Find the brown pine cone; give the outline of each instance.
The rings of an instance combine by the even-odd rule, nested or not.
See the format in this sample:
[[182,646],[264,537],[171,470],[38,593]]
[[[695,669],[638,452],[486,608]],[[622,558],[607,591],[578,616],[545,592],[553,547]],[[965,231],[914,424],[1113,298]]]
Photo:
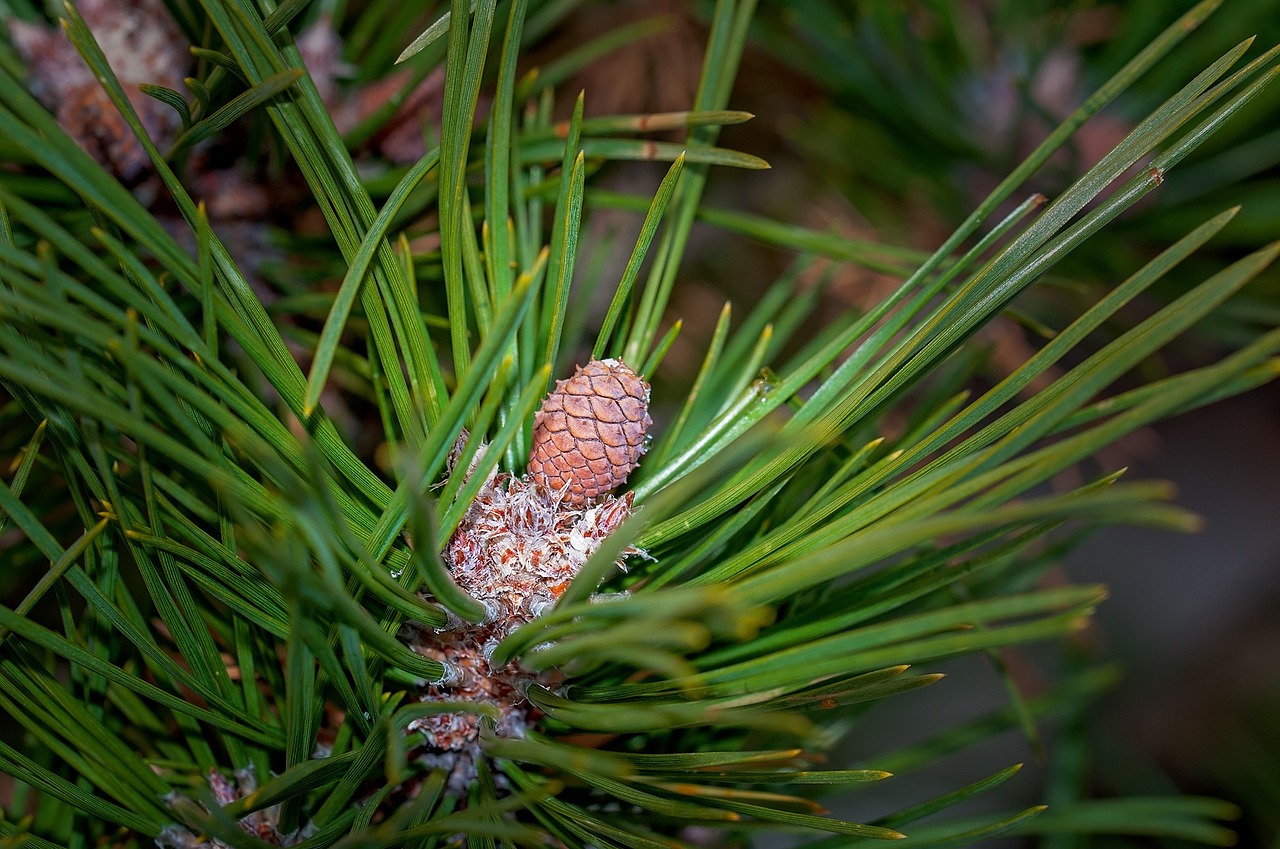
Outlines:
[[548,491],[562,491],[564,503],[570,506],[581,506],[623,484],[645,450],[645,434],[652,422],[648,413],[649,385],[624,363],[615,359],[594,360],[576,370],[574,377],[559,381],[535,416],[532,447],[528,470],[532,481]]

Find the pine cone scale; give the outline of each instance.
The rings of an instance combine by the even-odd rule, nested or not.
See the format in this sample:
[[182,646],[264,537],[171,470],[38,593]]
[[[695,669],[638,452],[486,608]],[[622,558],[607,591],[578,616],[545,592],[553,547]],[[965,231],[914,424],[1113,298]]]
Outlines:
[[614,424],[620,424],[627,421],[627,417],[621,406],[615,399],[602,396],[597,396],[590,399],[590,408],[595,418],[600,422]]

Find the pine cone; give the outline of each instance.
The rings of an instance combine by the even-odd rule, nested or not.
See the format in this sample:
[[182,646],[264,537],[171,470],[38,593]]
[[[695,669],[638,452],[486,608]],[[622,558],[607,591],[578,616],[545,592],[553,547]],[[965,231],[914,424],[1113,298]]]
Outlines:
[[550,491],[561,491],[564,503],[570,506],[581,506],[623,484],[645,450],[645,434],[652,422],[648,412],[649,386],[627,365],[616,359],[592,360],[577,370],[573,377],[559,381],[535,416],[532,449],[528,469],[533,482]]

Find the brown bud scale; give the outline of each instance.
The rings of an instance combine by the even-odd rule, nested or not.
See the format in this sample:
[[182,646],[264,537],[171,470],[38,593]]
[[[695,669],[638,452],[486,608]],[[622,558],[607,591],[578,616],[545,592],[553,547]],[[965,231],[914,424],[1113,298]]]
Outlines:
[[558,493],[567,505],[580,506],[609,492],[624,483],[645,450],[645,435],[652,422],[648,412],[650,386],[629,367],[617,359],[591,360],[570,378],[558,382],[535,416],[532,446],[528,469],[530,479],[545,490]]

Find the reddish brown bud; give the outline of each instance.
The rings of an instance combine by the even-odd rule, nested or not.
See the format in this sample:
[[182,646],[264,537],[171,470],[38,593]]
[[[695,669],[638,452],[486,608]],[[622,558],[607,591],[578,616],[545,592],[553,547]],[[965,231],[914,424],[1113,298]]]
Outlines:
[[652,422],[648,413],[649,385],[625,364],[616,359],[592,360],[578,369],[573,377],[559,381],[535,416],[532,447],[528,469],[531,480],[546,490],[562,492],[564,503],[577,507],[623,484],[645,450],[645,434]]

